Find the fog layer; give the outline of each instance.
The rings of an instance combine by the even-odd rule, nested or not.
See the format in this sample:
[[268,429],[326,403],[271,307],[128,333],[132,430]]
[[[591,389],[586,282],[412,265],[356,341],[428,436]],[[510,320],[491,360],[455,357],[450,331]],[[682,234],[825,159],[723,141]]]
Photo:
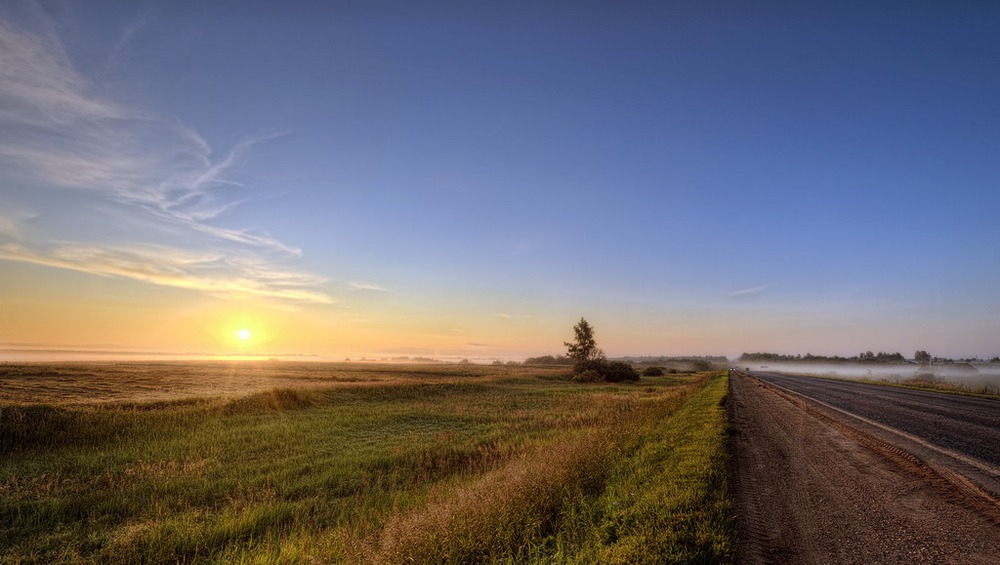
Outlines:
[[923,381],[957,384],[970,389],[978,389],[985,387],[994,392],[1000,392],[1000,363],[947,363],[922,365],[913,363],[883,364],[877,363],[831,363],[773,362],[743,362],[735,361],[733,366],[754,371],[770,371],[791,374],[813,375],[852,379],[866,379],[883,380],[892,382]]

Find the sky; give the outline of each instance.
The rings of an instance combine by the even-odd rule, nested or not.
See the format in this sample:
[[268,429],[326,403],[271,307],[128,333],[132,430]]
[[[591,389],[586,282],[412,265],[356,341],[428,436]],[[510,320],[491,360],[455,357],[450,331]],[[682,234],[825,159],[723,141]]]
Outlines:
[[401,356],[486,360],[561,353],[581,316],[592,323],[600,347],[613,355],[737,355],[745,351],[853,355],[866,350],[967,357],[1000,355],[1000,4],[989,2],[621,1],[351,2],[12,0],[0,3],[0,360],[26,350],[97,351],[126,355],[283,355],[325,359]]

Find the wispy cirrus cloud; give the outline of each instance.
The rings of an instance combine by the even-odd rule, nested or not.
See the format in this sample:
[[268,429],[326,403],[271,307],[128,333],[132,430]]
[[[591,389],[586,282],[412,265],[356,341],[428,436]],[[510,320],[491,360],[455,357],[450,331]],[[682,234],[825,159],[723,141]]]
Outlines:
[[284,134],[280,132],[262,135],[242,141],[219,158],[213,159],[213,150],[196,131],[180,123],[135,111],[92,94],[90,84],[59,54],[35,36],[18,31],[0,19],[0,125],[0,157],[21,182],[88,191],[143,209],[158,220],[190,228],[212,237],[298,256],[302,251],[283,244],[269,236],[207,223],[247,199],[233,198],[227,189],[241,185],[225,177],[245,152],[253,146]]
[[0,258],[78,271],[101,276],[112,276],[141,281],[161,286],[190,289],[225,298],[237,295],[326,304],[333,302],[326,294],[311,289],[325,280],[308,274],[280,270],[257,260],[223,255],[207,251],[200,252],[164,246],[145,245],[123,246],[91,246],[69,242],[54,246],[42,253],[16,243],[0,244]]
[[121,114],[114,104],[87,95],[88,85],[85,79],[73,70],[58,40],[52,36],[46,37],[17,29],[9,22],[0,19],[0,116],[6,124],[12,123],[24,126],[71,125],[82,119],[109,119]]
[[99,73],[105,73],[112,72],[119,67],[123,59],[127,57],[129,46],[132,42],[151,21],[153,13],[152,7],[150,3],[146,2],[137,16],[128,23],[122,30],[101,67]]
[[23,238],[23,233],[22,224],[34,218],[36,215],[25,211],[7,201],[0,200],[0,242],[16,240]]
[[729,293],[729,296],[732,297],[749,296],[756,295],[763,293],[773,286],[770,284],[766,284],[753,287],[745,288],[734,291]]
[[348,287],[352,290],[360,291],[381,292],[388,292],[387,289],[379,285],[371,283],[359,282],[350,282]]
[[[247,138],[219,156],[196,130],[172,119],[137,110],[100,94],[90,80],[74,68],[55,30],[59,29],[34,3],[27,3],[33,18],[43,23],[31,31],[0,13],[0,190],[5,198],[15,201],[30,193],[49,192],[37,214],[42,217],[61,205],[60,193],[77,195],[98,204],[103,202],[127,211],[129,223],[137,226],[127,244],[108,244],[104,226],[94,223],[57,239],[43,232],[25,236],[21,229],[22,219],[8,215],[0,219],[0,258],[196,290],[218,295],[250,295],[296,301],[328,303],[332,300],[318,289],[324,279],[279,266],[303,254],[299,248],[285,244],[258,227],[229,227],[219,220],[229,211],[253,199],[232,174],[249,150],[285,133],[277,132]],[[134,36],[148,24],[148,18],[140,18],[124,31],[109,57],[120,57]],[[155,236],[167,229],[180,236],[166,244]]]

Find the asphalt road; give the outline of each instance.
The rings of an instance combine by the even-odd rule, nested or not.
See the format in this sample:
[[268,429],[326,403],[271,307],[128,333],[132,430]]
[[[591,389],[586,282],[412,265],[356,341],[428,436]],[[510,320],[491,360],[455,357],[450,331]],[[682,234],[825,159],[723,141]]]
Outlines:
[[995,564],[1000,553],[1000,493],[996,479],[1000,470],[966,452],[997,460],[1000,403],[965,397],[816,378],[755,372],[752,379],[741,372],[731,372],[728,404],[731,426],[730,444],[739,564],[781,563],[786,564],[926,563]]
[[1000,401],[931,391],[924,391],[821,378],[753,371],[752,376],[785,389],[917,437],[930,444],[985,463],[990,467],[1000,468]]

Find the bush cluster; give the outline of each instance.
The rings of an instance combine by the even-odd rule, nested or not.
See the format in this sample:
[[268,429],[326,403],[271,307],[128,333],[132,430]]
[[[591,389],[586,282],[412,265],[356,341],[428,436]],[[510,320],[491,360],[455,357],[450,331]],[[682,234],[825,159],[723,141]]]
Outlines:
[[692,369],[699,372],[704,371],[708,371],[712,370],[712,365],[708,362],[704,360],[696,360],[692,362]]
[[642,372],[642,376],[662,376],[665,374],[664,369],[660,367],[655,366],[653,367],[649,367],[645,368]]
[[617,361],[609,361],[604,359],[578,361],[574,366],[574,380],[582,382],[592,382],[599,381],[610,382],[637,381],[640,377],[639,373],[627,362]]
[[602,375],[594,369],[588,369],[581,372],[573,372],[572,380],[576,382],[599,382],[603,380]]

